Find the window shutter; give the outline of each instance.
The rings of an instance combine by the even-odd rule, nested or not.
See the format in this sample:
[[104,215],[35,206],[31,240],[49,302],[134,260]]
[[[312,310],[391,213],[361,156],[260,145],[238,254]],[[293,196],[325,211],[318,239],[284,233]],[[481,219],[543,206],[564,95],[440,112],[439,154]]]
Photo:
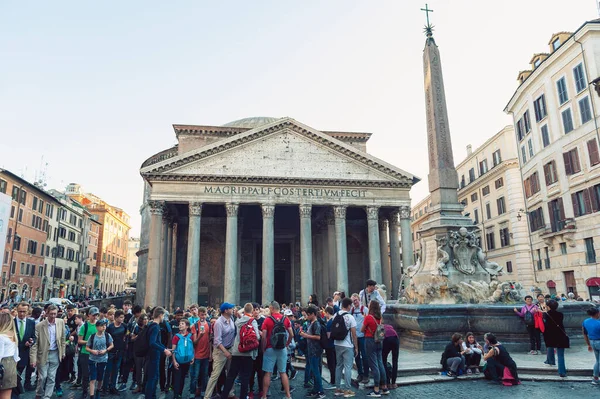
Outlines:
[[592,212],[596,212],[599,210],[598,203],[598,196],[596,192],[596,188],[594,187],[593,187],[588,188],[588,189],[591,201],[591,210]]
[[591,213],[592,209],[592,202],[589,190],[587,189],[585,190],[583,190],[583,194],[585,209],[585,214],[587,214]]
[[557,203],[559,208],[560,220],[563,221],[566,219],[564,209],[562,197],[560,197],[557,199]]
[[553,211],[553,207],[552,202],[550,202],[546,205],[548,205],[548,211],[549,211],[551,227],[552,231],[556,231],[556,222],[557,222]]
[[580,216],[580,211],[579,213],[580,207],[576,192],[571,195],[572,196],[572,200],[574,212],[574,216],[576,217]]
[[593,165],[600,163],[600,155],[598,149],[597,141],[598,140],[594,139],[587,142],[590,160],[590,164]]
[[550,163],[544,165],[544,171],[545,181],[547,186],[551,184],[551,180],[550,169],[551,166]]
[[565,171],[567,175],[569,175],[573,174],[571,162],[570,154],[568,151],[567,153],[563,153],[563,158],[565,166]]
[[576,148],[571,151],[572,157],[572,169],[573,173],[577,173],[581,171],[580,163],[578,155],[578,151],[577,148]]
[[525,193],[527,198],[531,197],[530,179],[528,177],[524,182]]

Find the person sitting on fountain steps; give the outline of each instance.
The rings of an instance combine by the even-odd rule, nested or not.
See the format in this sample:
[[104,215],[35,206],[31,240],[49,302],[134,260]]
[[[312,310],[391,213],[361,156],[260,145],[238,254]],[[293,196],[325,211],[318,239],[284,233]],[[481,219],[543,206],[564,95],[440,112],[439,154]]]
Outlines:
[[495,383],[501,383],[505,385],[519,385],[520,383],[517,370],[517,365],[503,345],[498,342],[496,337],[491,333],[486,333],[484,337],[487,347],[489,347],[489,351],[484,356],[484,360],[487,361],[484,371],[485,378],[490,380]]
[[530,343],[530,355],[536,355],[541,353],[541,334],[540,330],[536,328],[535,323],[535,313],[539,311],[539,308],[533,304],[533,297],[528,294],[525,298],[525,305],[518,311],[515,307],[513,310],[518,316],[522,318],[525,324],[527,331],[529,335]]
[[461,333],[454,333],[451,338],[451,342],[446,347],[441,358],[442,371],[446,372],[448,377],[455,378],[463,372],[465,368],[465,352],[462,347],[463,341]]
[[476,340],[474,335],[471,331],[466,334],[466,340],[462,344],[462,348],[465,358],[466,366],[468,375],[473,373],[478,374],[480,373],[479,368],[482,356],[483,349],[480,344]]

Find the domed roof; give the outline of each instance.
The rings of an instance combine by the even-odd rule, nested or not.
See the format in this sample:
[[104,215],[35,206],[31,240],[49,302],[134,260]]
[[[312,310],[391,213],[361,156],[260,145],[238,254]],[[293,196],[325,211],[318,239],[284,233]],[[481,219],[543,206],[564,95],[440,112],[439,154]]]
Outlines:
[[252,129],[276,121],[281,118],[267,117],[251,117],[233,121],[223,125],[225,127],[248,128]]

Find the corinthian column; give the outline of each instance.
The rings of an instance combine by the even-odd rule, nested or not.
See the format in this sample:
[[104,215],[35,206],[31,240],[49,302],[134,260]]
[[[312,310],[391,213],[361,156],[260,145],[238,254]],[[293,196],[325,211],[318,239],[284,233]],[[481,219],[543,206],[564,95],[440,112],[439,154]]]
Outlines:
[[275,206],[268,204],[261,205],[263,220],[263,231],[262,254],[262,304],[269,303],[274,300],[274,216]]
[[227,214],[226,237],[225,267],[224,274],[224,302],[228,302],[234,304],[238,303],[240,280],[239,282],[238,265],[238,214],[239,204],[235,203],[228,203],[225,205]]
[[381,284],[381,261],[379,229],[378,223],[379,217],[379,207],[373,206],[368,206],[366,209],[367,216],[368,230],[369,256],[369,270],[370,278]]
[[187,257],[187,263],[185,281],[185,301],[184,306],[189,306],[198,303],[198,292],[200,268],[200,246],[201,224],[201,219],[202,203],[198,202],[193,202],[189,204],[188,246]]
[[167,274],[168,254],[168,231],[171,217],[165,208],[163,212],[162,218],[161,249],[161,258],[158,275],[159,276],[158,295],[158,306],[165,307],[167,306],[168,302],[166,299],[166,286],[165,282]]
[[390,261],[389,256],[388,237],[388,220],[384,218],[379,218],[379,228],[380,250],[381,263],[382,275],[382,283],[385,284],[388,293],[392,289],[391,274]]
[[389,229],[390,251],[392,282],[391,290],[387,291],[391,293],[392,297],[397,298],[397,296],[400,284],[401,266],[400,262],[399,227],[399,212],[395,211],[390,214],[389,219]]
[[164,202],[154,201],[150,201],[149,204],[151,217],[150,226],[150,231],[147,268],[146,281],[146,286],[145,305],[156,306],[161,305],[158,303],[159,285],[159,271],[161,260],[162,218],[164,207]]
[[312,205],[306,204],[302,204],[299,206],[300,218],[300,240],[301,276],[301,300],[304,301],[313,293],[313,276],[312,253],[312,229],[311,225],[312,209]]
[[402,263],[404,268],[410,266],[414,263],[413,260],[413,248],[412,235],[410,221],[410,206],[400,206],[400,226],[401,232],[402,254]]
[[335,226],[336,249],[337,271],[337,288],[349,295],[348,274],[347,249],[346,232],[346,206],[334,206]]

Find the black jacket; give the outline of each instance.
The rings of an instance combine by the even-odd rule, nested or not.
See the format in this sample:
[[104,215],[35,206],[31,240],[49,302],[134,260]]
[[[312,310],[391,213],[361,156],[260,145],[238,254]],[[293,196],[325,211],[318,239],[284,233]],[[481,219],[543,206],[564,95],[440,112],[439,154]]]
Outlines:
[[29,361],[30,348],[24,344],[32,338],[35,343],[35,321],[28,319],[25,320],[25,328],[24,333],[22,341],[19,332],[19,325],[18,318],[15,318],[14,321],[16,329],[17,335],[19,354],[20,360],[18,363],[18,367],[26,367]]
[[445,371],[448,369],[447,363],[447,359],[458,357],[462,357],[461,356],[459,348],[454,343],[450,342],[446,347],[442,355],[440,363],[442,367],[442,370]]
[[563,314],[557,311],[549,310],[544,316],[545,330],[543,334],[546,347],[553,348],[569,348],[570,346],[569,338],[566,334],[563,323]]

